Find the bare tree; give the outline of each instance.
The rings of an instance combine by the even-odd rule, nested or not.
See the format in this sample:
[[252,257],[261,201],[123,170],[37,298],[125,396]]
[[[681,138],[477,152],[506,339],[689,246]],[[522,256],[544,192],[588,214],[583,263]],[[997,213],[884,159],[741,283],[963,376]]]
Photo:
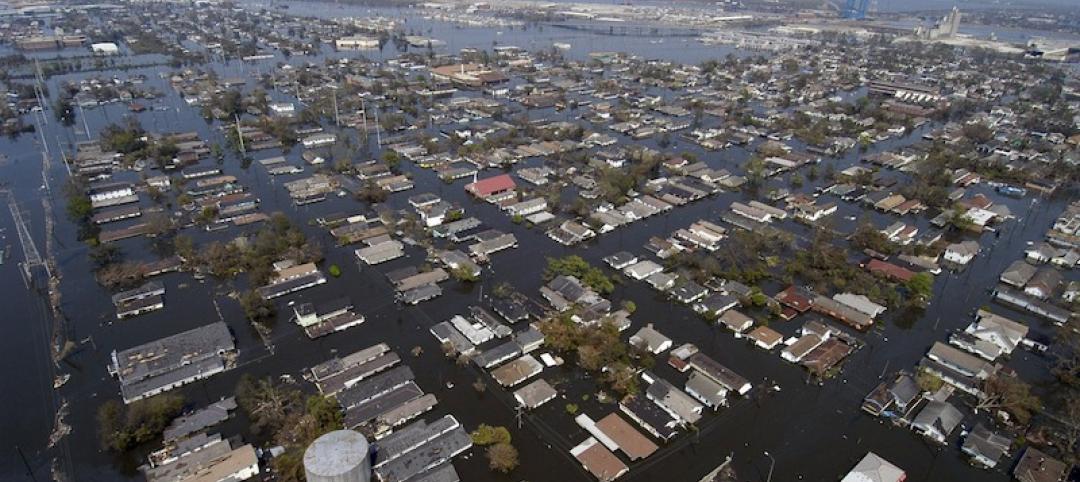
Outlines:
[[1030,420],[1032,413],[1041,407],[1041,402],[1039,398],[1031,393],[1029,385],[1016,377],[1001,374],[997,374],[984,381],[982,389],[982,393],[976,406],[976,410],[990,410],[1001,409],[1006,411],[1015,418],[1018,423],[1025,424]]

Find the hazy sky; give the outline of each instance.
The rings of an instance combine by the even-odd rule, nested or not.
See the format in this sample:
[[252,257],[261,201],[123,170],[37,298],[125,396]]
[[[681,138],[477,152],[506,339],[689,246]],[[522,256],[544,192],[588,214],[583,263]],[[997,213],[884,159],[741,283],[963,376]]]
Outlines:
[[937,9],[947,9],[955,5],[962,10],[995,7],[1010,7],[1025,6],[1034,7],[1043,6],[1076,7],[1080,0],[956,0],[877,0],[878,11],[895,11]]

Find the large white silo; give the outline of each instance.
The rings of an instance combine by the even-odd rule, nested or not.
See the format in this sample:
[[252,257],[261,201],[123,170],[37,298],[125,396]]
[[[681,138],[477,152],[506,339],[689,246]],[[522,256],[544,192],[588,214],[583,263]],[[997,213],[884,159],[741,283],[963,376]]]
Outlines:
[[369,453],[369,445],[364,435],[352,430],[338,430],[323,435],[310,444],[305,452],[303,462],[308,482],[370,482],[371,476],[371,469]]

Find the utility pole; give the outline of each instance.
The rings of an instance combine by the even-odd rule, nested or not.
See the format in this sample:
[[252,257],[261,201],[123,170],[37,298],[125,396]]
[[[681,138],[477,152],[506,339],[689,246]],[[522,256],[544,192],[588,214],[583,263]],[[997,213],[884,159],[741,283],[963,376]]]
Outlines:
[[341,127],[340,121],[339,110],[337,101],[336,90],[336,85],[332,91],[333,105],[334,109],[335,123],[337,127]]
[[92,138],[89,130],[88,125],[82,104],[76,100],[75,102],[79,110],[79,116],[83,124],[85,133],[89,141]]
[[27,471],[27,475],[29,475],[32,481],[36,482],[36,478],[23,452],[19,446],[15,446],[16,450]]
[[64,166],[67,172],[69,179],[72,175],[70,165],[66,156],[63,145],[60,140],[58,136],[57,137],[58,147],[64,163]]
[[377,104],[374,108],[374,111],[376,126],[377,146],[381,146],[380,122],[379,121],[378,107]]
[[[42,111],[33,115],[35,122],[36,131],[38,130],[42,146],[45,153],[48,154],[48,147],[44,132],[44,125],[48,122],[46,121],[44,111]],[[38,118],[40,113],[42,125],[41,127],[37,127]]]
[[[47,104],[47,100],[43,88],[43,77],[39,62],[36,58],[35,61],[35,81],[34,88],[41,112],[44,113]],[[46,124],[48,123],[47,118],[42,120]]]
[[771,478],[773,473],[773,471],[775,464],[775,460],[768,451],[765,451],[764,454],[765,456],[769,457],[770,461],[771,461],[770,466],[767,477],[767,482],[771,482]]
[[368,131],[366,113],[366,105],[365,100],[363,96],[361,96],[362,109],[362,113],[363,127],[365,135],[365,145],[367,145],[368,139],[367,141]]
[[238,115],[234,114],[234,116],[236,123],[236,128],[238,139],[239,146],[242,154],[246,154],[240,122]]
[[50,156],[42,152],[42,175],[43,185],[45,188],[47,195],[51,195],[51,187],[48,180],[48,170],[49,166]]

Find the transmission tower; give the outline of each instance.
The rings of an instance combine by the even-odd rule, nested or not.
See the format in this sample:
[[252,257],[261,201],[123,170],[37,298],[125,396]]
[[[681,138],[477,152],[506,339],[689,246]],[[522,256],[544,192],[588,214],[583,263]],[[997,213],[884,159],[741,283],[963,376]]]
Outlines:
[[47,277],[50,275],[48,266],[40,255],[38,251],[13,193],[6,189],[3,194],[7,196],[9,209],[16,227],[17,232],[24,256],[24,260],[20,265],[23,269],[24,280],[28,288],[33,286],[35,277],[33,273],[37,270],[44,270]]

